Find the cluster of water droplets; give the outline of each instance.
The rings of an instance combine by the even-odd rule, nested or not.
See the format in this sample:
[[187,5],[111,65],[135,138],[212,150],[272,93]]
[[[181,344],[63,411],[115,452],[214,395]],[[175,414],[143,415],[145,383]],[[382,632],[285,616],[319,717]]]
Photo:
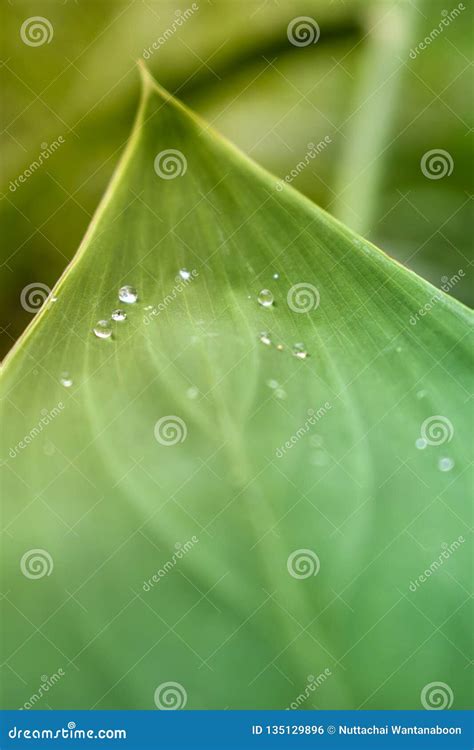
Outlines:
[[[452,470],[455,464],[454,460],[451,457],[445,456],[439,458],[437,463],[438,469],[442,472],[448,472]],[[423,438],[421,437],[416,440],[415,445],[417,449],[422,450],[426,449],[429,443]]]
[[[127,313],[121,308],[117,308],[111,313],[110,320],[105,318],[98,321],[93,328],[93,332],[96,337],[100,339],[109,339],[112,337],[113,329],[111,321],[118,322],[124,322],[127,318]],[[136,303],[138,299],[138,294],[136,289],[132,286],[128,285],[123,285],[118,292],[118,297],[121,302],[128,305]]]
[[[257,297],[258,304],[264,308],[269,309],[275,305],[275,299],[271,290],[264,288],[259,293]],[[291,351],[294,356],[299,359],[305,359],[310,356],[305,346],[302,342],[297,342],[291,347]],[[261,331],[258,337],[260,342],[266,346],[273,346],[273,341],[270,332],[266,331]],[[285,345],[281,343],[276,343],[275,347],[278,351],[282,351],[285,349]],[[277,273],[273,273],[273,279],[278,280],[280,275]]]

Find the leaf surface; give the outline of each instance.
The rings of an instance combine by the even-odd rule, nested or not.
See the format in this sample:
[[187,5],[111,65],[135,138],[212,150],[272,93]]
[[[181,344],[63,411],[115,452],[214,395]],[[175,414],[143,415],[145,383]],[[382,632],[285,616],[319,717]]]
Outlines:
[[[10,679],[2,681],[5,707],[20,707],[36,692],[43,676],[65,672],[35,707],[145,709],[161,705],[155,691],[168,682],[178,683],[178,700],[188,708],[340,708],[419,708],[423,686],[440,680],[453,692],[455,708],[467,707],[469,654],[468,477],[469,313],[463,306],[418,278],[242,155],[144,75],[143,96],[135,127],[117,171],[76,256],[45,305],[6,362],[1,393],[9,431],[4,449],[3,660]],[[120,307],[128,319],[111,322],[112,337],[101,340],[91,330]],[[120,303],[117,291],[125,284],[137,288],[136,304]],[[262,290],[270,290],[275,303],[267,308],[257,301]],[[157,155],[172,149],[174,164]]]

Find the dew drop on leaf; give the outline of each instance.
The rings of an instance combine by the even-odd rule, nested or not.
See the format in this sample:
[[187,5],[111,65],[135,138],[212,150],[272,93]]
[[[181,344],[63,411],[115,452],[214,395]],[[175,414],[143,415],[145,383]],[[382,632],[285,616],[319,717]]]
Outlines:
[[109,321],[105,320],[99,320],[94,327],[93,332],[96,337],[103,339],[107,339],[111,337],[112,331]]
[[73,385],[73,381],[68,372],[64,372],[61,374],[60,381],[61,385],[62,385],[67,388],[71,387]]
[[113,312],[111,316],[114,321],[123,321],[127,318],[127,314],[122,310],[118,309],[114,311]]
[[267,385],[272,389],[277,389],[279,386],[278,380],[270,379],[268,380],[267,381]]
[[259,304],[264,307],[270,307],[273,305],[274,299],[273,295],[271,291],[267,289],[264,289],[260,291],[257,299]]
[[125,285],[119,289],[119,293],[118,294],[120,301],[128,304],[132,304],[136,302],[138,298],[137,290],[133,286]]
[[271,339],[269,332],[261,332],[259,336],[259,340],[264,344],[268,346],[272,344]]
[[300,359],[305,359],[310,356],[309,355],[303,343],[294,343],[292,351],[294,356]]
[[438,462],[438,466],[439,470],[443,472],[447,472],[451,470],[454,466],[454,462],[452,458],[448,457],[441,457]]

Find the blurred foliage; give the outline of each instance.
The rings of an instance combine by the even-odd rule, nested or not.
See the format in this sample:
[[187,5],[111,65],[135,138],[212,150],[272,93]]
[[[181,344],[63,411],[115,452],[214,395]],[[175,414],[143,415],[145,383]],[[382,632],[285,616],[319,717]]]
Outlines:
[[[192,3],[156,0],[49,0],[41,4],[27,1],[3,5],[1,26],[3,175],[1,210],[4,242],[2,257],[6,291],[2,294],[3,352],[8,350],[32,317],[20,307],[20,292],[25,285],[39,281],[52,286],[73,256],[110,177],[129,132],[140,89],[135,61],[151,48],[148,65],[158,80],[261,164],[282,178],[306,156],[309,145],[330,136],[331,142],[293,181],[294,186],[436,285],[462,267],[467,274],[450,292],[465,302],[470,302],[468,269],[470,255],[468,192],[471,183],[469,73],[472,7],[467,9],[413,59],[409,52],[438,25],[448,7],[443,0],[378,1],[360,0],[255,0],[200,0],[199,7],[155,52],[152,45]],[[312,16],[322,29],[318,43],[304,47],[292,46],[287,37],[287,25],[295,16]],[[451,176],[429,181],[420,170],[420,158],[433,147],[449,151],[455,163]],[[49,43],[33,48],[22,43],[19,29],[26,18],[38,15],[47,16],[55,32]],[[41,168],[13,191],[8,187],[38,156],[43,145],[61,137],[66,140]]]

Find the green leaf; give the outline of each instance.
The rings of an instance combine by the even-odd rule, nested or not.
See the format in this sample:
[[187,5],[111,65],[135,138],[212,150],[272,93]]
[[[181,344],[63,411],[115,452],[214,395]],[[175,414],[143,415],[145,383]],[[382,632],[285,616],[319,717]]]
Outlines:
[[[239,153],[145,75],[138,119],[119,167],[76,256],[40,313],[7,359],[2,384],[4,415],[10,426],[4,451],[3,569],[3,705],[66,708],[153,708],[168,699],[188,708],[376,708],[421,708],[423,687],[441,681],[454,708],[467,706],[469,653],[467,417],[469,362],[467,309],[396,263]],[[128,319],[111,322],[112,337],[99,339],[91,329],[121,306]],[[125,284],[138,289],[136,304],[119,303],[118,290]],[[158,172],[174,165],[156,156],[172,148],[176,174]],[[257,299],[263,289],[271,290],[275,304],[264,308]],[[45,676],[59,675],[47,692],[37,692]],[[307,358],[294,355],[294,344],[302,344]],[[425,449],[415,446],[425,433]]]

